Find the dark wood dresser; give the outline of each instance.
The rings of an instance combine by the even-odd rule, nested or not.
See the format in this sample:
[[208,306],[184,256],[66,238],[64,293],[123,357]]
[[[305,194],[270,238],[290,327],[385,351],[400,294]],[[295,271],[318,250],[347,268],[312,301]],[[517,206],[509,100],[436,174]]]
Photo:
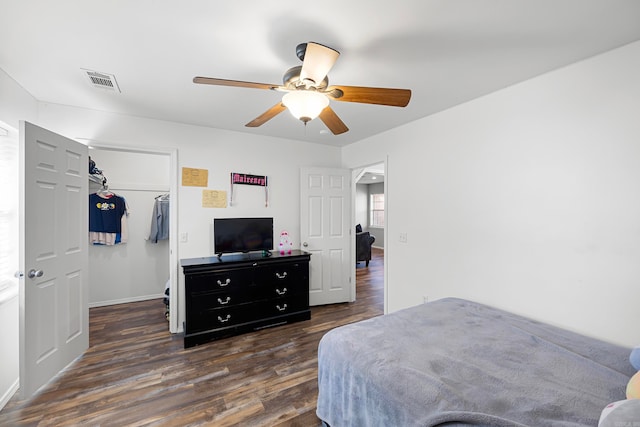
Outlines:
[[309,298],[309,270],[310,254],[300,251],[294,251],[284,255],[274,252],[268,257],[260,253],[234,254],[212,257],[182,259],[181,264],[185,278],[185,303],[186,313],[184,327],[184,344],[185,348],[220,338],[272,326],[310,319]]

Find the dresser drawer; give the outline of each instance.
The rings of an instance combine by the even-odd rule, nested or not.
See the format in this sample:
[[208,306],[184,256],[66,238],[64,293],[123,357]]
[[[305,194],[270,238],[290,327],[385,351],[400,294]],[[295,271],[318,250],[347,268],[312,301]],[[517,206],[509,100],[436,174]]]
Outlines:
[[[300,305],[308,307],[308,292],[290,292],[287,287],[277,288],[279,287],[272,288],[267,286],[263,286],[249,292],[250,288],[243,292],[215,291],[192,293],[187,297],[187,303],[188,311],[193,314],[207,311],[213,309],[228,308],[253,302],[257,303],[261,306],[266,306],[270,307],[269,312],[274,308],[286,313],[293,309],[297,310]],[[287,307],[283,306],[287,303]]]
[[191,313],[190,321],[187,325],[188,330],[185,333],[190,333],[214,329],[218,329],[235,326],[255,320],[256,312],[259,312],[262,307],[256,302],[225,307],[210,308],[196,312]]
[[225,289],[221,290],[216,289],[207,291],[191,292],[187,297],[187,304],[189,311],[198,312],[204,311],[213,308],[227,307],[254,301],[255,300],[254,293],[247,292],[246,290],[233,289],[229,290]]
[[270,299],[286,297],[303,293],[308,293],[308,290],[306,290],[301,286],[297,286],[294,284],[289,284],[283,283],[281,284],[274,284],[259,286],[260,290],[256,293],[261,297],[266,299]]
[[271,300],[267,300],[262,303],[260,308],[261,312],[264,317],[270,317],[286,315],[304,310],[308,310],[308,295],[300,294],[298,295],[294,295]]
[[186,296],[188,303],[190,309],[198,310],[202,308],[216,307],[234,305],[255,301],[278,298],[308,292],[304,287],[281,284],[271,285],[248,285],[242,288],[230,286],[229,288],[216,288],[200,291],[192,291]]
[[260,267],[256,269],[256,276],[260,278],[260,285],[273,285],[280,288],[286,287],[290,290],[297,288],[306,286],[308,279],[308,264],[304,263],[294,263],[284,264]]
[[192,292],[197,292],[219,290],[230,291],[232,292],[241,290],[254,280],[251,270],[222,270],[222,271],[198,273],[192,274],[185,278],[185,286]]

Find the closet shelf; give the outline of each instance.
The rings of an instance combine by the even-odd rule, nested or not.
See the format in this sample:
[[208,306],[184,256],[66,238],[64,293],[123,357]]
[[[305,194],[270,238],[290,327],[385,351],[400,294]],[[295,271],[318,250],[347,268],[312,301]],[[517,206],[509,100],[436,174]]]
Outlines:
[[94,174],[89,174],[88,177],[89,177],[89,181],[97,183],[101,185],[105,185],[107,181],[106,177],[102,176],[104,175]]

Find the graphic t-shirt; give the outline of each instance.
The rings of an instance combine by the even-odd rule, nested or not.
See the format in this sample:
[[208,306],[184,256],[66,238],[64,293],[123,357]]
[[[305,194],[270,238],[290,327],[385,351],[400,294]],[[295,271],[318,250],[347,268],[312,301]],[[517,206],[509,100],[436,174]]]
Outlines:
[[126,205],[123,198],[115,195],[107,198],[103,197],[96,193],[89,195],[89,231],[112,233],[121,233],[121,220],[126,210]]

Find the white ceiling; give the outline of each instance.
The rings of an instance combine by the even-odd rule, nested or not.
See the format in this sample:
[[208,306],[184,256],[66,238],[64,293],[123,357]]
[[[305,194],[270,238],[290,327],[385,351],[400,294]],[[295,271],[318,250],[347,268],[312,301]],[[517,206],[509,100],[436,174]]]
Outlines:
[[359,178],[357,182],[359,184],[367,184],[384,183],[384,163],[373,165],[367,167],[363,169],[362,174]]
[[[39,101],[264,135],[343,146],[563,66],[640,39],[640,0],[366,0],[356,1],[333,0],[305,3],[277,0],[266,1],[160,0],[0,0],[0,67]],[[329,84],[405,88],[413,90],[411,103],[405,108],[335,102],[331,106],[351,130],[338,137],[326,132],[321,120],[313,120],[306,128],[285,111],[257,129],[243,126],[279,101],[281,93],[266,90],[198,85],[191,82],[197,76],[280,84],[285,70],[300,63],[294,52],[297,44],[311,40],[338,49],[342,54],[329,74]],[[115,75],[121,94],[91,87],[82,68]]]
[[370,184],[383,183],[384,181],[384,174],[382,173],[376,173],[367,171],[361,176],[357,182],[359,184]]

